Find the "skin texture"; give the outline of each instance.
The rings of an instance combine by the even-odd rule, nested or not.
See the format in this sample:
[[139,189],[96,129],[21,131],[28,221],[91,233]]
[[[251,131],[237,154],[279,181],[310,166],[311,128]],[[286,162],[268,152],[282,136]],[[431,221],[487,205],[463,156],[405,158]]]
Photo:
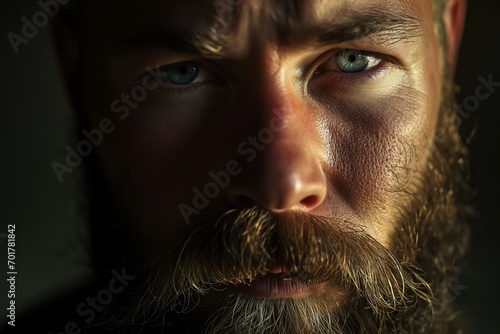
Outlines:
[[[228,160],[243,160],[237,146],[269,125],[274,110],[280,110],[283,129],[229,185],[199,216],[192,216],[191,227],[204,220],[212,219],[243,201],[251,201],[275,212],[296,210],[363,223],[371,235],[386,245],[396,213],[391,210],[400,196],[387,191],[398,186],[395,167],[409,165],[410,170],[421,170],[431,143],[438,109],[441,80],[438,43],[433,28],[430,3],[397,5],[423,22],[416,38],[387,45],[369,38],[320,47],[301,41],[295,45],[279,45],[272,26],[262,29],[255,21],[266,7],[250,2],[242,5],[234,38],[241,46],[230,50],[231,55],[213,63],[227,78],[223,84],[199,84],[195,93],[163,93],[155,91],[139,104],[104,143],[100,149],[106,171],[115,189],[120,191],[135,187],[129,201],[140,204],[141,223],[137,232],[148,245],[164,244],[166,235],[173,237],[187,227],[178,209],[180,203],[192,204],[193,188],[201,188],[209,181],[208,172],[224,170]],[[147,48],[116,54],[110,49],[114,41],[121,41],[150,26],[177,25],[181,17],[184,26],[201,25],[205,15],[191,13],[192,4],[185,2],[171,10],[172,5],[137,6],[137,11],[126,6],[92,4],[90,10],[106,11],[89,28],[87,87],[85,99],[91,126],[96,127],[101,119],[110,116],[111,102],[134,87],[134,80],[141,75],[146,67],[199,59],[196,55],[172,53],[158,48]],[[327,53],[343,47],[387,54],[395,59],[396,64],[384,63],[372,79],[366,74],[347,75],[333,71],[310,79],[310,73],[329,57]],[[355,4],[352,9],[339,2],[332,5],[304,6],[306,21],[324,22],[330,17],[365,7],[368,3]],[[417,149],[413,156],[404,156],[405,143],[413,143]]]
[[[290,225],[290,237],[303,234],[296,224],[307,221],[305,214],[334,222],[338,236],[351,229],[363,231],[363,239],[377,251],[403,253],[412,238],[407,212],[417,212],[412,194],[423,192],[435,143],[435,134],[443,112],[443,92],[456,55],[463,17],[463,1],[451,1],[445,12],[445,29],[449,54],[443,58],[431,1],[297,1],[292,4],[282,1],[243,1],[217,17],[217,8],[213,1],[125,1],[89,2],[84,17],[91,18],[86,26],[81,47],[84,52],[83,62],[81,120],[86,129],[98,128],[104,118],[109,118],[115,127],[98,148],[97,156],[87,162],[102,173],[103,187],[112,199],[114,229],[123,233],[123,239],[110,244],[142,259],[153,259],[168,255],[175,245],[219,218],[229,210],[256,207],[277,218],[278,226]],[[350,290],[335,276],[333,285],[321,286],[322,294],[310,290],[289,298],[300,300],[305,296],[314,299],[308,306],[350,304]],[[204,67],[200,82],[176,86],[165,74],[165,66],[186,61],[197,62]],[[373,68],[357,73],[342,72],[334,55],[345,49],[365,51],[376,63]],[[263,267],[248,266],[248,276],[230,283],[248,282],[283,265],[292,267],[298,263],[284,250],[280,259],[262,260]],[[203,192],[221,170],[230,173],[230,181],[200,208],[195,206],[196,189]],[[380,18],[400,22],[372,34],[343,37],[366,20]],[[180,50],[172,40],[161,43],[143,38],[169,29],[190,42],[190,47]],[[415,300],[427,298],[418,275],[406,267],[409,287],[414,283]],[[339,27],[334,38],[320,38],[317,30],[332,25]],[[220,299],[219,294],[210,290],[200,303],[205,306]],[[417,246],[400,256],[399,261],[415,261]],[[149,87],[145,98],[133,99],[138,86]],[[322,266],[315,263],[301,268],[312,276]],[[237,236],[251,234],[250,222],[234,232]],[[150,68],[155,68],[161,80],[145,79]],[[221,244],[230,244],[233,237],[220,235]],[[321,239],[319,231],[308,243],[314,243]],[[303,244],[290,238],[289,247]],[[188,216],[181,207],[195,208]],[[263,130],[271,139],[263,141]],[[323,226],[319,219],[310,225]],[[169,274],[173,269],[167,266],[163,272]]]

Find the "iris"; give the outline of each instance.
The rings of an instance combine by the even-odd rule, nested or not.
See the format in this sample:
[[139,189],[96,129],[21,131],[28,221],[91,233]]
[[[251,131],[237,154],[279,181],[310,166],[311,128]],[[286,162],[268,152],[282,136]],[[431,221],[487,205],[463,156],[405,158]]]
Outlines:
[[338,67],[342,72],[352,73],[364,71],[373,67],[380,63],[380,59],[377,58],[358,50],[352,50],[346,49],[338,52],[334,55],[335,60]]
[[200,70],[200,65],[194,62],[181,62],[173,64],[166,66],[165,70],[167,77],[173,84],[184,85],[188,84],[193,83],[199,74]]

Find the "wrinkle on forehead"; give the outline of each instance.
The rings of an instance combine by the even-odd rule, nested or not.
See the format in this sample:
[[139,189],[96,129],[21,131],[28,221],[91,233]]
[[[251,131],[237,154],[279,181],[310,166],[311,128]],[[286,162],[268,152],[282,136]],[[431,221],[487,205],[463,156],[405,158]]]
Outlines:
[[202,0],[166,1],[109,0],[105,2],[90,2],[88,8],[92,13],[92,32],[100,37],[105,45],[126,44],[131,40],[135,42],[130,49],[138,44],[153,44],[168,49],[172,40],[181,41],[195,53],[207,58],[222,58],[227,55],[244,54],[259,43],[275,44],[277,46],[298,46],[319,44],[330,45],[361,38],[370,34],[383,43],[413,38],[420,35],[419,26],[425,15],[426,7],[430,8],[430,0],[424,2],[407,0]]
[[[193,41],[202,47],[199,48],[212,54],[217,51],[221,57],[229,46],[234,47],[241,46],[253,39],[272,41],[279,44],[292,43],[296,40],[301,41],[309,37],[316,26],[333,26],[347,22],[351,19],[352,23],[343,25],[344,31],[339,30],[339,34],[355,35],[358,29],[360,38],[372,31],[384,29],[376,26],[384,25],[384,14],[391,14],[396,19],[400,18],[402,23],[392,25],[387,19],[387,35],[391,34],[391,30],[405,38],[417,37],[418,33],[412,33],[412,30],[417,30],[418,21],[421,17],[423,3],[407,0],[385,0],[381,1],[349,0],[241,0],[238,4],[214,11],[210,25],[205,29],[194,34]],[[372,27],[357,28],[356,23],[365,19],[373,21]],[[404,24],[405,19],[411,24]],[[411,23],[412,19],[415,23]]]

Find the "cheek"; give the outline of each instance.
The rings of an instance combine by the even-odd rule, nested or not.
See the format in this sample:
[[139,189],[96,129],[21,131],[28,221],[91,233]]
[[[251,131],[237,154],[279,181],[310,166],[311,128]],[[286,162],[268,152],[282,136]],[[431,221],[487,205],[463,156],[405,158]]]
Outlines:
[[387,94],[380,94],[369,98],[351,97],[335,98],[335,104],[328,105],[328,110],[323,113],[327,119],[328,135],[326,140],[329,153],[328,160],[328,174],[336,196],[340,197],[362,221],[368,221],[379,230],[387,228],[387,222],[394,222],[397,212],[396,203],[400,204],[402,190],[407,191],[413,180],[424,167],[429,148],[429,141],[435,121],[437,105],[428,95],[423,93],[424,89],[417,90],[413,87],[424,87],[421,82],[419,85],[402,85]]
[[[202,166],[210,157],[206,145],[215,141],[222,136],[222,132],[212,131],[220,120],[214,112],[221,103],[223,96],[215,88],[211,90],[202,87],[190,96],[167,91],[163,83],[153,80],[146,84],[142,81],[134,85],[129,83],[134,81],[131,76],[124,79],[117,71],[107,75],[106,83],[100,85],[96,77],[88,81],[96,83],[87,88],[87,106],[92,126],[96,126],[103,117],[110,118],[115,126],[115,129],[99,148],[99,152],[110,180],[117,183],[126,178],[133,178],[136,184],[151,184],[150,178],[162,179],[168,176],[188,174],[193,166]],[[222,137],[217,142],[226,142]]]
[[[232,155],[236,150],[237,137],[247,132],[234,124],[234,108],[225,108],[224,94],[212,91],[206,99],[201,92],[199,98],[182,100],[178,96],[174,98],[159,92],[152,92],[142,101],[132,101],[138,105],[132,108],[120,99],[119,108],[123,111],[115,114],[112,109],[96,107],[100,105],[110,105],[115,98],[120,97],[121,93],[108,92],[103,104],[94,99],[92,114],[93,124],[104,116],[113,118],[115,129],[98,148],[104,171],[116,195],[120,196],[119,201],[126,206],[123,213],[131,225],[135,240],[147,242],[146,249],[151,245],[162,245],[175,241],[167,238],[173,238],[189,228],[179,209],[179,204],[186,204],[193,208],[194,188],[201,189],[211,180],[209,174],[212,171],[226,170],[227,162],[233,159]],[[215,207],[220,204],[216,201],[210,201],[209,206],[200,211],[199,216],[205,219],[217,218]]]

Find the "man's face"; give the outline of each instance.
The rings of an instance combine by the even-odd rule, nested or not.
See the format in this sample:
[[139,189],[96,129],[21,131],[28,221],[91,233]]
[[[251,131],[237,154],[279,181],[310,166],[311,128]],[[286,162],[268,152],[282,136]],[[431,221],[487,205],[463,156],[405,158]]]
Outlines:
[[[293,11],[287,2],[268,3],[242,0],[238,6],[222,1],[226,30],[211,20],[217,13],[219,1],[112,2],[91,4],[89,12],[97,12],[90,25],[85,99],[92,126],[98,127],[102,118],[112,118],[117,129],[105,140],[101,152],[105,170],[115,190],[122,192],[140,209],[137,226],[141,242],[161,250],[183,231],[219,217],[222,212],[249,203],[254,203],[274,212],[297,210],[360,224],[376,239],[387,247],[398,214],[394,209],[402,195],[391,190],[402,186],[408,171],[422,171],[431,145],[439,107],[441,86],[440,51],[433,24],[431,2],[401,1],[299,1]],[[215,58],[181,50],[168,38],[183,39],[191,31],[205,37],[212,27],[227,35],[228,41]],[[193,205],[194,187],[204,193],[206,184],[214,181],[210,174],[228,170],[230,161],[236,161],[230,181],[213,199],[214,188],[207,191],[208,205],[201,209]],[[289,22],[274,22],[272,10],[292,12]],[[148,67],[163,75],[160,83],[146,71]],[[136,86],[158,87],[152,90]],[[380,30],[373,24],[380,21]]]
[[[167,299],[180,297],[163,285],[180,283],[189,299],[198,292],[201,318],[229,321],[217,313],[224,307],[264,302],[268,305],[307,303],[327,320],[329,312],[348,314],[348,306],[362,297],[378,319],[382,319],[402,305],[382,306],[388,299],[373,301],[361,290],[371,281],[383,284],[384,275],[402,275],[387,284],[413,284],[414,297],[426,289],[411,281],[412,271],[393,264],[391,254],[400,251],[396,234],[411,224],[412,207],[425,182],[442,100],[443,62],[434,23],[431,1],[387,0],[355,1],[261,1],[253,0],[127,1],[90,2],[87,9],[84,86],[85,111],[89,128],[99,128],[106,117],[113,123],[113,130],[98,148],[102,169],[109,184],[123,230],[129,235],[127,250],[145,260],[155,259],[158,291]],[[360,250],[360,262],[371,252],[377,255],[366,263],[335,264],[330,257],[346,239],[345,249]],[[368,276],[379,258],[381,268],[357,287],[349,269]],[[329,273],[339,267],[349,268],[341,274]],[[246,302],[229,304],[229,296]],[[168,257],[177,256],[176,265],[170,265]],[[189,272],[192,279],[178,283]],[[389,292],[398,287],[378,287]],[[193,244],[191,237],[207,244]],[[191,263],[183,269],[182,259]]]

